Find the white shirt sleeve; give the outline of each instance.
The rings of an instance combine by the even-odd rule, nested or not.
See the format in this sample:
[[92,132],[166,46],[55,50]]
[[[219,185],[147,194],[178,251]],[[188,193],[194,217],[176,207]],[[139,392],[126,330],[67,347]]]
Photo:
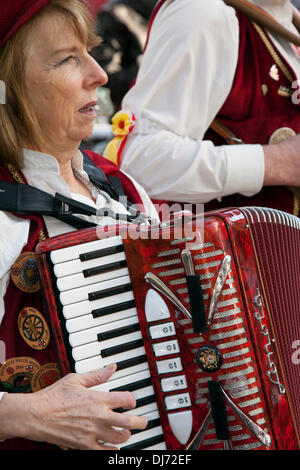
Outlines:
[[239,36],[238,20],[233,9],[225,5],[222,0],[180,0],[163,7],[155,18],[135,86],[128,92],[123,101],[123,109],[133,112],[136,118],[135,129],[128,139],[123,154],[122,169],[133,176],[146,190],[152,198],[201,203],[237,192],[250,196],[262,188],[264,170],[264,162],[263,151],[261,145],[225,146],[214,146],[212,142],[203,140],[203,136],[229,94],[233,81],[238,58]]

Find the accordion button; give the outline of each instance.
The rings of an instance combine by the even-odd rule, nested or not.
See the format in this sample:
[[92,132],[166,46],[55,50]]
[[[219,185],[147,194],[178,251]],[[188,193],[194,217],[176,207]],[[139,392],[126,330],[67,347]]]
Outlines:
[[180,352],[179,345],[177,340],[172,340],[174,341],[166,341],[159,343],[153,344],[153,350],[156,357],[169,355],[170,354],[177,354]]
[[184,394],[173,395],[165,397],[165,405],[167,410],[171,410],[181,408],[187,407],[191,406],[191,402],[190,398],[189,393],[182,393]]
[[187,443],[190,437],[192,430],[193,422],[193,418],[192,411],[188,410],[183,412],[168,414],[168,418],[171,429],[174,435],[179,442],[183,445]]
[[181,376],[177,376],[165,378],[164,377],[161,381],[161,388],[163,392],[169,392],[178,390],[185,389],[187,388],[187,384],[185,375],[179,375]]
[[170,317],[170,313],[167,305],[162,297],[153,289],[149,289],[146,296],[145,303],[145,313],[147,321],[150,322],[161,320],[165,319]]
[[153,326],[149,328],[149,331],[151,339],[157,339],[175,335],[176,334],[174,322],[169,322]]
[[181,360],[178,356],[178,358],[163,360],[157,362],[157,369],[159,374],[163,374],[167,373],[174,372],[182,371],[183,369]]

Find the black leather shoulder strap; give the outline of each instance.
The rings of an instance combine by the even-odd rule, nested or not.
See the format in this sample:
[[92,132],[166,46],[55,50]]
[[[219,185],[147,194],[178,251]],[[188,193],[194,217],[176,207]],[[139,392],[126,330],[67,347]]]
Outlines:
[[105,191],[115,200],[119,200],[119,196],[123,196],[124,194],[120,179],[116,177],[111,178],[111,183],[108,179],[103,170],[95,165],[95,164],[88,156],[85,152],[81,150],[83,157],[83,170],[87,173],[89,177],[91,182],[97,187]]

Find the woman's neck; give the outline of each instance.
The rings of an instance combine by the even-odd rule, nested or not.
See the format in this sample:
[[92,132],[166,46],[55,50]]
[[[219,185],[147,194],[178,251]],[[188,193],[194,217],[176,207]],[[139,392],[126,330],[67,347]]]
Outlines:
[[[58,164],[59,168],[59,172],[62,179],[66,182],[71,193],[75,193],[83,195],[93,200],[94,199],[90,191],[86,185],[80,180],[75,175],[73,170],[72,161],[77,152],[79,152],[78,147],[72,151],[56,151],[44,148],[46,149],[37,150],[41,152],[50,155],[55,158]],[[36,149],[29,145],[25,145],[26,148],[35,151]]]
[[87,187],[82,181],[78,179],[74,173],[72,165],[72,159],[68,159],[67,161],[61,161],[57,159],[59,165],[60,171],[60,175],[68,185],[71,193],[75,193],[83,195],[93,199],[93,197],[90,191]]

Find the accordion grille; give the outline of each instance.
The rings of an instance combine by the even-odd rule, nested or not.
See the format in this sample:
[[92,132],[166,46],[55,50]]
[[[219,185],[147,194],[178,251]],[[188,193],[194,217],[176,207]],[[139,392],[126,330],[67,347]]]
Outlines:
[[296,429],[300,429],[300,402],[299,398],[300,382],[300,362],[296,352],[300,344],[300,323],[299,319],[300,307],[300,220],[293,216],[274,210],[262,208],[244,210],[248,214],[259,264],[271,321],[275,344],[282,367],[282,372],[285,379],[286,391],[289,399],[291,411],[293,415]]

